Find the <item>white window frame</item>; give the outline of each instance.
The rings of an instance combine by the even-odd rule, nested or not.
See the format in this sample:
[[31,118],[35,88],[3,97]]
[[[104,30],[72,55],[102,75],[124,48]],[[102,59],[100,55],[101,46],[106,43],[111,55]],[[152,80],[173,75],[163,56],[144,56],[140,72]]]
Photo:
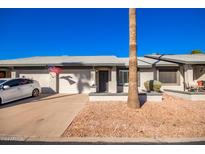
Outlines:
[[[128,86],[129,85],[129,70],[119,70],[118,79],[118,84],[121,86]],[[123,80],[122,84],[119,80],[120,72],[125,73],[123,72],[127,72],[128,74],[128,82],[126,83],[124,83],[124,75],[122,75],[122,82]],[[138,86],[139,88],[140,86],[140,82],[141,84],[140,77],[140,72],[138,68],[138,75],[137,73],[138,77],[138,84],[137,82]]]
[[163,68],[158,68],[157,73],[158,74],[157,77],[158,75],[157,80],[160,81],[159,79],[160,77],[159,76],[160,72],[159,74],[160,70],[165,70],[169,71],[170,70],[174,70],[172,69],[176,70],[176,83],[162,83],[162,85],[167,86],[176,86],[180,85],[180,75],[179,68],[165,68],[167,69]]
[[[123,73],[122,78],[122,82],[119,81],[119,85],[123,85],[128,86],[129,80],[129,70],[119,70],[119,77],[121,73]],[[127,72],[128,76],[128,82],[126,84],[124,81],[124,73]]]

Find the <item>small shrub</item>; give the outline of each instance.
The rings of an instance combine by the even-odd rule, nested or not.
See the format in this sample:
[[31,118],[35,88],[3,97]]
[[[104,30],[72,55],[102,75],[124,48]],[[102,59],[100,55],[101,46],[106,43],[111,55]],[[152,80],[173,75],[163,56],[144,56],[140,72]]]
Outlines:
[[191,54],[203,54],[204,52],[200,50],[193,50],[192,49]]
[[161,84],[162,86],[161,82],[155,80],[153,86],[153,90],[157,92],[160,92]]
[[153,89],[150,84],[150,80],[149,80],[145,82],[144,81],[144,86],[148,92],[152,91]]
[[149,80],[145,82],[144,85],[146,89],[148,92],[153,91],[160,92],[161,84],[161,82],[154,80]]

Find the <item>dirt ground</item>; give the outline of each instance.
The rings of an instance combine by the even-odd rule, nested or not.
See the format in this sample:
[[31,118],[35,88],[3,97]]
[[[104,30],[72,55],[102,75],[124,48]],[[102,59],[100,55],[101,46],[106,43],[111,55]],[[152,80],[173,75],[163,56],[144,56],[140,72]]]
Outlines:
[[131,109],[127,107],[125,102],[88,102],[83,110],[76,116],[74,120],[71,124],[62,135],[64,137],[133,137],[159,137],[163,138],[172,137],[205,137],[205,101],[196,102],[192,101],[188,101],[178,98],[170,96],[165,94],[163,97],[163,102],[147,102],[139,109]]

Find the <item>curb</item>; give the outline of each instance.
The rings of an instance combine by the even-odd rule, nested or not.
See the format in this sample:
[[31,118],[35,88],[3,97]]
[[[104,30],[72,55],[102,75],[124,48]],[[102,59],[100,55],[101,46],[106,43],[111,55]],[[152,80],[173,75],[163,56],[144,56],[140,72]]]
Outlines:
[[205,144],[205,137],[193,138],[115,138],[117,137],[113,138],[109,137],[110,138],[91,137],[70,137],[66,138],[62,137],[32,137],[12,136],[0,136],[0,145],[2,141],[3,142],[7,142],[9,143],[16,142],[20,142],[24,144],[31,143],[40,143],[53,144],[51,143],[58,144],[66,144],[64,143],[71,144],[190,144],[194,143],[197,144]]

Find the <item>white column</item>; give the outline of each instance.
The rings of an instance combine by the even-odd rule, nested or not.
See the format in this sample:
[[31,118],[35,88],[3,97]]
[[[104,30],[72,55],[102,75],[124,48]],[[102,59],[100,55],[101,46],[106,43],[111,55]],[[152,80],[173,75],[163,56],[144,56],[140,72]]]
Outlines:
[[185,70],[185,83],[189,83],[194,81],[193,78],[193,67],[190,65],[186,65],[184,66]]
[[117,93],[117,71],[116,67],[112,67],[111,71],[110,69],[110,75],[109,82],[108,85],[109,83],[108,88],[108,92],[113,93]]
[[58,92],[57,87],[57,83],[58,75],[52,76],[50,74],[50,80],[49,85],[52,90],[52,93],[57,93]]
[[96,73],[95,69],[92,69],[91,72],[91,86],[90,84],[91,88],[91,92],[96,92],[97,91],[96,87],[97,87],[96,77]]
[[11,73],[11,78],[16,78],[17,76],[17,74],[15,70],[12,70]]

